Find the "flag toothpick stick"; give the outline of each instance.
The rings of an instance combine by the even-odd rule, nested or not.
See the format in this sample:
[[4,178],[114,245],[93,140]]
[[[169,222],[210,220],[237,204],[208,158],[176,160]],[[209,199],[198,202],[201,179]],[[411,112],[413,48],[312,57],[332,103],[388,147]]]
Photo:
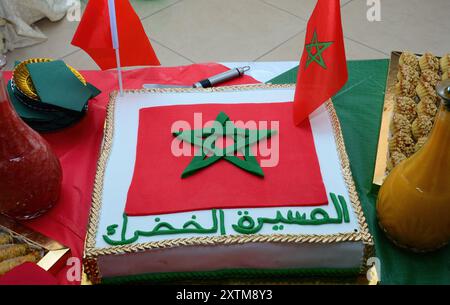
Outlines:
[[118,80],[119,84],[119,88],[120,96],[123,96],[123,90],[122,71],[120,63],[120,58],[119,43],[117,25],[116,13],[115,4],[115,0],[108,0],[108,6],[110,21],[110,25],[112,38],[112,42],[115,53],[117,65]]

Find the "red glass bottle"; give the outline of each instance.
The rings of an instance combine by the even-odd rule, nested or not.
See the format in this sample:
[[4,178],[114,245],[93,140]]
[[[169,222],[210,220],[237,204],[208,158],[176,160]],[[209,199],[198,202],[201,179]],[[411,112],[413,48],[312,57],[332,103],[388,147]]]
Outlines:
[[51,150],[48,144],[41,136],[22,121],[13,109],[6,92],[2,73],[0,71],[0,213],[18,219],[31,219],[39,216],[51,208],[59,200],[62,178],[61,166],[58,159]]

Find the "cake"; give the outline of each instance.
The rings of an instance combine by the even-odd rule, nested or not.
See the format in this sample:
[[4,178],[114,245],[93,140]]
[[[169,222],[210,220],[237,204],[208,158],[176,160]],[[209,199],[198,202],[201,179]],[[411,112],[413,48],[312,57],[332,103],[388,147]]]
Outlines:
[[433,123],[432,118],[426,115],[419,115],[412,125],[412,132],[415,139],[419,139],[419,138],[428,136],[432,129],[433,125]]
[[450,68],[450,53],[445,54],[440,60],[440,63],[442,71],[448,71]]
[[417,86],[413,83],[405,79],[401,79],[397,82],[396,87],[396,94],[399,96],[410,97],[414,97],[416,92],[415,91]]
[[113,92],[109,103],[104,136],[95,182],[83,263],[85,272],[93,283],[117,283],[133,281],[164,281],[198,279],[244,278],[276,278],[309,276],[328,277],[355,276],[367,270],[367,259],[373,255],[373,244],[352,177],[338,119],[330,101],[319,108],[301,126],[294,126],[292,118],[292,104],[295,86],[252,85],[206,89],[158,89],[126,91],[122,97]]
[[400,55],[399,60],[399,65],[402,66],[409,66],[418,71],[420,69],[419,65],[419,61],[416,55],[410,52],[404,52]]
[[427,115],[432,118],[433,121],[438,111],[436,104],[436,103],[434,99],[428,96],[423,99],[417,104],[417,113],[419,116],[422,115]]
[[421,79],[422,81],[430,84],[434,87],[441,81],[441,78],[438,72],[439,71],[431,70],[424,70],[421,75]]
[[399,67],[397,77],[398,80],[406,80],[416,86],[419,78],[419,71],[410,66],[406,65],[402,65],[400,66]]
[[405,97],[399,96],[395,98],[395,106],[394,112],[406,116],[411,124],[417,116],[416,108],[417,106],[416,102],[411,98],[409,97]]
[[433,55],[432,53],[428,52],[424,54],[419,58],[419,64],[422,72],[425,72],[423,71],[428,70],[439,71],[440,66],[440,62],[438,58]]
[[399,113],[395,113],[391,122],[391,129],[392,133],[403,132],[407,133],[411,133],[411,125],[408,119],[405,115]]
[[424,81],[419,81],[418,86],[417,84],[416,92],[420,99],[423,99],[427,97],[431,97],[435,99],[437,99],[437,95],[435,91],[435,89],[430,83],[422,82]]

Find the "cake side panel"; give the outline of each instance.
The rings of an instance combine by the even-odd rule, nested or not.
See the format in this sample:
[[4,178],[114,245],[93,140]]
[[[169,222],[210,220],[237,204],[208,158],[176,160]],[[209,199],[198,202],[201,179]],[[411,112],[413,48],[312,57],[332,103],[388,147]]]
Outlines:
[[101,277],[105,278],[145,274],[149,273],[154,274],[168,272],[190,272],[213,271],[231,269],[235,270],[244,269],[278,270],[289,269],[341,269],[346,270],[351,269],[360,270],[364,249],[363,242],[344,242],[340,243],[255,243],[222,245],[177,247],[165,249],[155,249],[121,255],[107,255],[97,258]]

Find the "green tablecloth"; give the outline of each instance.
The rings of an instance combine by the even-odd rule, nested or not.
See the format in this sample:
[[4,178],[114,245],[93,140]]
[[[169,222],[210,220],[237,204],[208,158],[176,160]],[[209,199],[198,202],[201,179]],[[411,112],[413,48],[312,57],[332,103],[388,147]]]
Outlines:
[[[348,61],[349,80],[344,88],[332,99],[340,120],[353,175],[361,202],[367,219],[370,230],[374,237],[376,248],[376,256],[380,259],[381,265],[380,275],[382,284],[450,284],[450,246],[429,254],[415,254],[398,248],[388,241],[378,227],[375,210],[376,200],[376,194],[372,187],[372,183],[383,104],[389,60],[352,61]],[[275,84],[296,83],[297,67],[269,81]]]

